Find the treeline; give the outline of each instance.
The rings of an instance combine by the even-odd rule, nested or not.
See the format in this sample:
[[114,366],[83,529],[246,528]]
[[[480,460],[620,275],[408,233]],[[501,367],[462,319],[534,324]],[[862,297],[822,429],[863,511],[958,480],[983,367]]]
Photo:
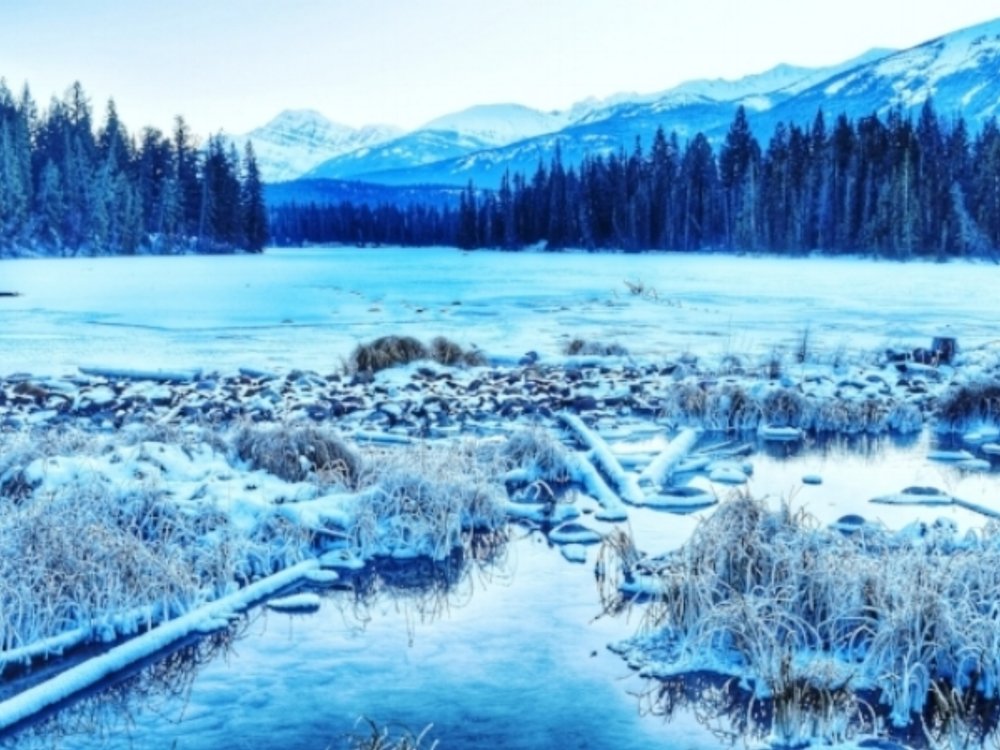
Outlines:
[[220,137],[211,137],[203,150],[179,116],[172,134],[147,127],[134,139],[120,122],[112,100],[101,125],[95,129],[90,105],[79,82],[71,86],[62,100],[54,99],[41,115],[28,90],[16,99],[0,78],[0,253],[31,251],[46,254],[125,254],[139,252],[223,252],[238,249],[261,251],[269,236],[261,179],[251,145],[240,155]]
[[991,255],[1000,245],[1000,130],[992,119],[972,138],[963,119],[944,121],[927,101],[915,119],[898,109],[853,120],[841,114],[830,127],[821,111],[809,126],[779,124],[764,149],[753,134],[741,106],[718,149],[701,133],[682,146],[676,135],[658,130],[647,152],[637,138],[633,151],[589,156],[577,167],[564,167],[558,149],[548,167],[540,163],[533,175],[505,174],[498,190],[476,190],[470,183],[455,207],[338,204],[332,206],[288,204],[270,209],[273,239],[280,244],[328,242],[418,245],[434,244],[515,249],[542,244],[548,248],[701,250],[708,249],[875,254],[891,258]]

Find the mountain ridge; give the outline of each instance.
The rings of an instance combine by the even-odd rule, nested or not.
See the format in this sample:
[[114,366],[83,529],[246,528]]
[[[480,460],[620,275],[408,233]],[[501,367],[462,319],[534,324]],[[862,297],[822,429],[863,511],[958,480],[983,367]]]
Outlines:
[[531,172],[540,160],[547,163],[558,147],[566,164],[576,163],[586,155],[631,148],[637,136],[648,144],[658,126],[687,140],[700,131],[714,141],[724,136],[738,107],[745,107],[758,138],[768,138],[779,121],[806,125],[821,109],[832,117],[843,112],[855,118],[897,106],[912,110],[932,96],[938,111],[946,115],[962,114],[975,127],[1000,109],[1000,18],[946,34],[904,50],[873,49],[836,65],[812,68],[784,64],[738,79],[697,79],[653,94],[618,94],[602,99],[586,99],[563,111],[543,112],[516,103],[477,105],[433,119],[420,128],[379,141],[372,140],[320,162],[302,174],[309,177],[363,180],[389,185],[423,184],[464,185],[470,180],[485,187],[495,186],[505,170]]

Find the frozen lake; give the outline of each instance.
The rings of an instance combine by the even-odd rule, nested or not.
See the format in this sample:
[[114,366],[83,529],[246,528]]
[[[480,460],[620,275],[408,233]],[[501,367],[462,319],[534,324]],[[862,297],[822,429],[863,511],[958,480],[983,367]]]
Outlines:
[[[210,256],[10,260],[0,264],[0,290],[20,295],[0,298],[0,376],[23,371],[49,375],[68,374],[80,365],[151,368],[199,367],[227,371],[243,366],[278,369],[303,368],[324,372],[335,370],[356,344],[389,333],[450,337],[465,345],[475,344],[492,356],[518,357],[530,350],[557,355],[570,337],[621,342],[634,354],[670,357],[687,350],[703,356],[766,354],[776,347],[792,351],[807,328],[811,346],[844,351],[869,350],[886,344],[925,345],[942,326],[950,326],[964,347],[994,341],[1000,267],[981,264],[882,263],[853,259],[790,259],[678,254],[614,255],[479,252],[465,253],[450,249],[322,249],[272,250],[258,256]],[[625,281],[644,286],[644,295],[631,293]]]

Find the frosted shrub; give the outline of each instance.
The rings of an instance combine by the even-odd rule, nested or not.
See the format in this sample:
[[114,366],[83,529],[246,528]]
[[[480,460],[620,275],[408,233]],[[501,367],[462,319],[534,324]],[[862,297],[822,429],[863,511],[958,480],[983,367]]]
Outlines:
[[463,533],[478,529],[496,529],[504,523],[503,499],[506,493],[498,480],[498,466],[484,459],[483,453],[474,442],[464,441],[445,446],[420,446],[378,452],[368,456],[360,480],[363,490],[352,533],[353,540],[362,557],[367,558],[377,555],[403,557],[424,556],[441,559],[464,545]]
[[304,481],[308,479],[318,480],[325,484],[338,484],[353,488],[357,482],[360,465],[357,455],[340,438],[330,431],[310,424],[288,424],[276,426],[247,425],[237,432],[234,439],[234,448],[238,457],[249,464],[253,469],[260,469],[291,482]]

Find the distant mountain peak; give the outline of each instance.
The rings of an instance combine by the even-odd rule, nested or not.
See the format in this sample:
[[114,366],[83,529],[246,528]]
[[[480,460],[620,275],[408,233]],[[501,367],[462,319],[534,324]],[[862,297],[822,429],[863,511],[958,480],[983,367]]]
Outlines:
[[389,140],[400,133],[399,129],[388,126],[373,125],[355,128],[332,121],[315,109],[288,109],[279,113],[266,124],[243,135],[231,138],[236,143],[252,142],[264,181],[275,182],[296,179],[330,158]]
[[569,124],[570,120],[566,114],[558,112],[544,112],[516,103],[495,103],[474,106],[436,118],[422,126],[419,130],[448,131],[475,138],[488,145],[499,146],[558,130]]

